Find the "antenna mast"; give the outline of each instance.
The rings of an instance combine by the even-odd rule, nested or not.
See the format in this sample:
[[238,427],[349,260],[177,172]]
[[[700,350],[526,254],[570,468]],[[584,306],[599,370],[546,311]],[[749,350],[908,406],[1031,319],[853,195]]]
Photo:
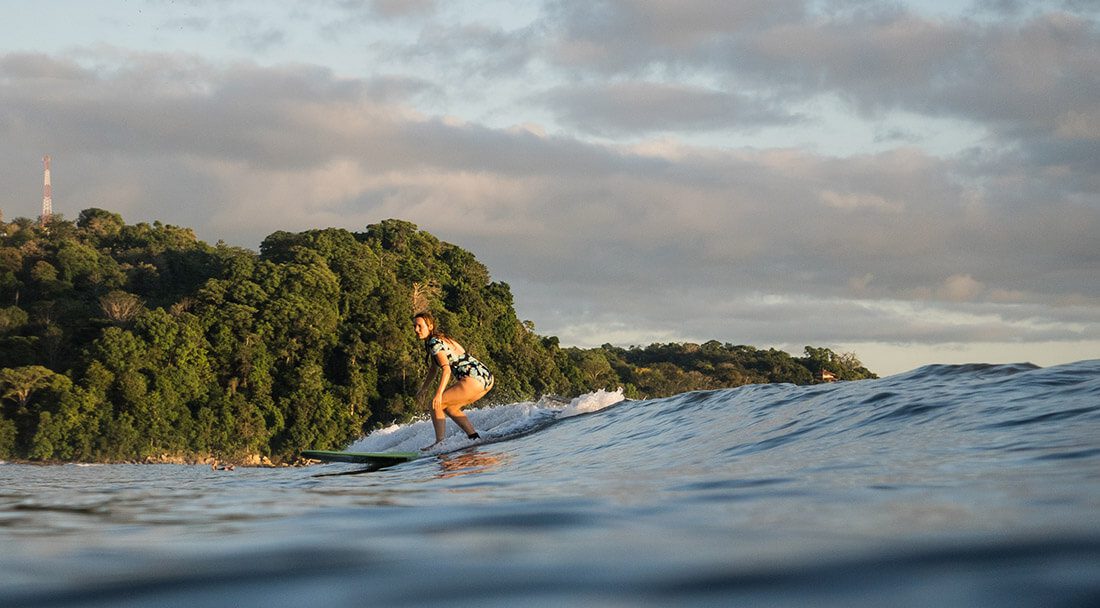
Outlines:
[[47,224],[52,214],[52,192],[50,172],[50,155],[43,156],[44,170],[44,185],[42,206],[42,210],[40,218],[40,224]]

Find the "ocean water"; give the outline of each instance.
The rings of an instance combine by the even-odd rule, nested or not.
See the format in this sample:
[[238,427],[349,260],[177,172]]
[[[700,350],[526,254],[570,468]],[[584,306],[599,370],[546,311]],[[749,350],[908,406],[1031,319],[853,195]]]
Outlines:
[[[349,464],[221,471],[199,466],[149,465],[58,466],[0,465],[0,607],[112,606],[301,606],[432,605],[461,606],[1093,606],[1100,605],[1100,364],[1099,360],[1045,368],[1023,365],[934,365],[879,380],[813,386],[759,385],[639,401],[625,401],[619,393],[597,392],[567,404],[548,400],[472,410],[469,417],[484,434],[506,439],[466,448],[464,437],[451,436],[440,454],[368,474]],[[380,430],[348,447],[357,450],[410,450],[431,442],[430,425],[422,422]]]

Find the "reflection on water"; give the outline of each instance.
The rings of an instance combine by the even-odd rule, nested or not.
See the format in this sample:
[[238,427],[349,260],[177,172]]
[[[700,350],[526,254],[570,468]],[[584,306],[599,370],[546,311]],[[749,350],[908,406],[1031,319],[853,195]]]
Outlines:
[[439,456],[438,460],[441,470],[435,477],[439,479],[443,479],[473,474],[482,473],[500,466],[509,460],[504,453],[492,453],[475,450],[457,454],[444,454]]

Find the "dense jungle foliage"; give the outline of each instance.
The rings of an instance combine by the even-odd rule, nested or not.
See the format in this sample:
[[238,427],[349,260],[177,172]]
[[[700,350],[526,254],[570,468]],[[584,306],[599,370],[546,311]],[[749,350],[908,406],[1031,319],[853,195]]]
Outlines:
[[644,348],[561,348],[556,338],[536,335],[532,323],[518,320],[508,284],[492,281],[488,271],[472,254],[399,220],[386,220],[359,233],[336,229],[273,233],[261,244],[259,252],[199,241],[191,230],[159,223],[127,225],[119,214],[95,208],[82,211],[75,223],[54,215],[44,226],[22,217],[0,225],[0,458],[79,461],[143,460],[170,457],[289,461],[305,448],[339,448],[374,427],[423,415],[415,394],[427,369],[423,348],[410,330],[414,299],[431,308],[441,326],[493,369],[498,381],[486,403],[517,401],[545,394],[571,396],[598,389],[624,387],[627,396],[650,397],[758,382],[811,383],[823,367],[848,380],[874,376],[853,356],[806,346],[805,356],[719,343],[654,345]]

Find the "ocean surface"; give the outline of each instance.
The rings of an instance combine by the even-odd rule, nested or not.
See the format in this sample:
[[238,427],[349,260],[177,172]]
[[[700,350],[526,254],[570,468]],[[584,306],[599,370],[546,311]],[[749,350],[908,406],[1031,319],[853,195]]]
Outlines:
[[[441,453],[369,474],[350,464],[215,471],[209,467],[164,465],[43,466],[0,464],[0,607],[128,606],[670,606],[1100,606],[1100,360],[1043,368],[1026,365],[934,365],[879,380],[811,386],[759,385],[633,402],[602,390],[566,403],[547,400],[472,410],[469,418],[492,442],[466,448],[465,437],[450,437]],[[428,422],[379,430],[348,448],[365,451],[408,451],[432,442]]]

